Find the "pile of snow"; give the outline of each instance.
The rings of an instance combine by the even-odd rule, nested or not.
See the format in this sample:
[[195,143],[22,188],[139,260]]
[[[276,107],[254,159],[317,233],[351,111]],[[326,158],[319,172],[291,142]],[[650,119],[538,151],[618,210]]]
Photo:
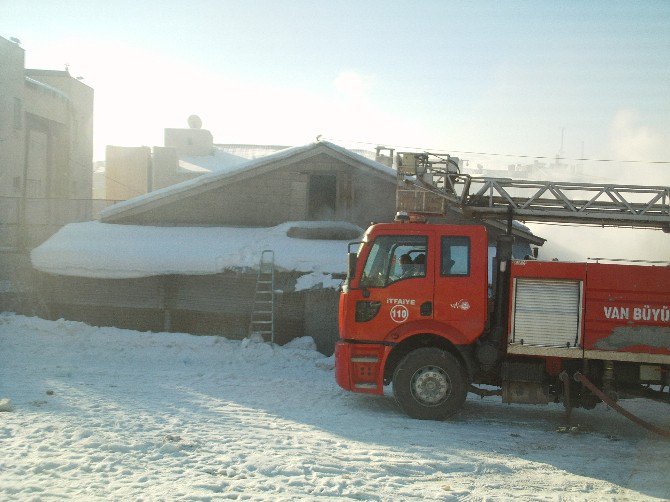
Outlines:
[[266,248],[274,251],[277,269],[310,273],[299,285],[302,290],[322,283],[323,287],[336,287],[341,282],[332,278],[332,273],[341,274],[346,272],[346,256],[348,240],[322,240],[289,238],[286,233],[294,227],[346,229],[361,234],[363,229],[346,222],[291,222],[268,228],[198,227],[159,227],[107,224],[94,221],[67,225],[31,253],[32,264],[38,270],[52,274],[109,279],[134,278],[170,274],[194,275],[213,274],[232,269],[256,269],[262,252]]
[[[652,500],[670,495],[670,479],[667,475],[670,442],[662,442],[605,407],[573,411],[574,429],[564,429],[562,406],[503,406],[498,398],[469,398],[462,413],[448,423],[411,420],[400,412],[390,396],[359,395],[343,391],[335,384],[331,359],[317,353],[310,338],[300,338],[281,348],[263,343],[175,333],[142,333],[114,328],[98,328],[79,323],[0,315],[0,398],[13,401],[13,412],[0,414],[0,500],[57,499],[100,500],[214,500],[229,499],[278,500],[352,499],[363,500],[603,500]],[[661,426],[670,427],[667,405],[639,400],[623,402],[626,407]]]

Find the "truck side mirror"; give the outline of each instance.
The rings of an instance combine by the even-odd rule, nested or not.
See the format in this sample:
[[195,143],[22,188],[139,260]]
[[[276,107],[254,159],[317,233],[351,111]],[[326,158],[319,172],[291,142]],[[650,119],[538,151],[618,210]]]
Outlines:
[[349,285],[356,274],[357,256],[357,252],[353,248],[358,246],[362,243],[359,241],[355,241],[348,244],[348,265],[346,281],[345,281],[347,286]]
[[355,253],[348,253],[348,267],[347,282],[350,282],[353,277],[355,277],[356,271],[357,258],[357,254]]

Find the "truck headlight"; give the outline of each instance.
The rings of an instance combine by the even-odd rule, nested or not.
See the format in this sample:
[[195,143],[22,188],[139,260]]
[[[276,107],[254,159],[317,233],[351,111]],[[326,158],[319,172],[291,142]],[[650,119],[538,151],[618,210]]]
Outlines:
[[371,320],[377,315],[379,311],[381,306],[381,302],[377,301],[357,301],[355,311],[355,322],[366,322]]

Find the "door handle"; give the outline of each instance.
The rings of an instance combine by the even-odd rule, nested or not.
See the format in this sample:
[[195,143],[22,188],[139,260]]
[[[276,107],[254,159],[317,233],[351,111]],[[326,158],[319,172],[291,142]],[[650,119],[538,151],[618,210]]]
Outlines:
[[420,309],[420,315],[423,316],[430,316],[432,315],[433,305],[432,307],[432,302],[428,301],[421,304]]

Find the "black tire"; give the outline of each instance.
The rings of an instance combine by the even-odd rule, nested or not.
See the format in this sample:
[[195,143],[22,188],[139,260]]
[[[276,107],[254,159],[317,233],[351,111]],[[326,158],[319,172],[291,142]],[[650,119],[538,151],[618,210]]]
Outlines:
[[437,348],[420,348],[409,353],[398,363],[393,376],[393,393],[396,401],[402,410],[412,418],[427,420],[442,420],[456,413],[462,406],[465,400],[467,392],[467,382],[462,366],[456,357],[449,353]]

